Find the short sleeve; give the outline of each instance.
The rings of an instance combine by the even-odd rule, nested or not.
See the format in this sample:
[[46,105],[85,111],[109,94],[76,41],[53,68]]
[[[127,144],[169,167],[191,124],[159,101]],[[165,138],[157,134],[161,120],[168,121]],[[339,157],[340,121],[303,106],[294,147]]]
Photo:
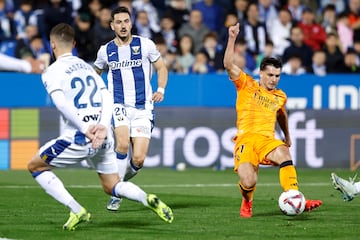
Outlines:
[[99,69],[103,70],[107,64],[106,46],[107,45],[102,45],[99,49],[97,53],[97,57],[94,63],[94,66]]

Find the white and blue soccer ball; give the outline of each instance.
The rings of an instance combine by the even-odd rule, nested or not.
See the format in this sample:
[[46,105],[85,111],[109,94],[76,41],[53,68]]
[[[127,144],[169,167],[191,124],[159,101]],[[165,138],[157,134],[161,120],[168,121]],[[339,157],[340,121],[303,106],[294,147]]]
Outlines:
[[298,215],[302,213],[304,211],[306,203],[306,200],[304,196],[300,191],[296,190],[287,190],[289,191],[282,192],[280,196],[279,195],[278,204],[280,209],[285,215],[292,216]]

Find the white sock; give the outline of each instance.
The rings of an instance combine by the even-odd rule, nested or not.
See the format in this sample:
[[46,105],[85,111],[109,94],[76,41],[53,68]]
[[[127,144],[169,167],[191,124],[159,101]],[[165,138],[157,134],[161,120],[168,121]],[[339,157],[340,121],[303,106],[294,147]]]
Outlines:
[[130,200],[141,202],[144,206],[148,206],[148,204],[146,198],[147,195],[141,188],[134,184],[130,182],[120,182],[116,184],[113,191],[117,197],[124,197]]
[[82,207],[71,195],[65,188],[61,180],[51,171],[45,171],[35,177],[35,179],[39,184],[46,192],[48,194],[54,198],[56,200],[69,208],[72,212],[76,213],[80,212],[80,211]]
[[127,181],[135,176],[138,172],[139,171],[142,169],[138,167],[133,164],[132,159],[130,159],[127,161],[127,165],[125,173],[123,179],[124,177],[124,181]]
[[117,159],[118,171],[119,176],[122,182],[126,174],[127,168],[127,160],[125,159],[123,160]]

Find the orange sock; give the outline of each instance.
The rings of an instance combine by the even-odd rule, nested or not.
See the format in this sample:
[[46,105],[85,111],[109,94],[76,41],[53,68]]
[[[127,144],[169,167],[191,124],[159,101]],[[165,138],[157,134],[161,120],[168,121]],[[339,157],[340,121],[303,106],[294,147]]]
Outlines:
[[248,201],[249,201],[253,199],[253,194],[256,188],[256,186],[249,188],[245,188],[240,182],[239,180],[238,186],[241,193],[244,198]]
[[279,176],[280,180],[280,184],[284,191],[286,191],[290,189],[293,189],[298,190],[298,186],[297,175],[295,168],[291,160],[289,160],[284,162],[280,165]]

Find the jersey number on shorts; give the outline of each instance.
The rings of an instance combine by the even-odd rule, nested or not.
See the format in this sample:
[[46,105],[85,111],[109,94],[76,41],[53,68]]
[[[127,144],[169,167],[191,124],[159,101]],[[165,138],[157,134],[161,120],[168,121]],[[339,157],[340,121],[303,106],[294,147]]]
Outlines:
[[80,88],[74,99],[74,106],[79,109],[86,108],[87,108],[88,103],[80,103],[80,100],[84,93],[87,87],[91,87],[93,89],[92,90],[89,96],[89,101],[91,106],[94,107],[99,107],[101,106],[101,102],[96,102],[94,101],[94,97],[98,89],[94,77],[90,75],[86,77],[86,81],[78,77],[73,78],[71,82],[71,87],[74,89],[80,87]]

